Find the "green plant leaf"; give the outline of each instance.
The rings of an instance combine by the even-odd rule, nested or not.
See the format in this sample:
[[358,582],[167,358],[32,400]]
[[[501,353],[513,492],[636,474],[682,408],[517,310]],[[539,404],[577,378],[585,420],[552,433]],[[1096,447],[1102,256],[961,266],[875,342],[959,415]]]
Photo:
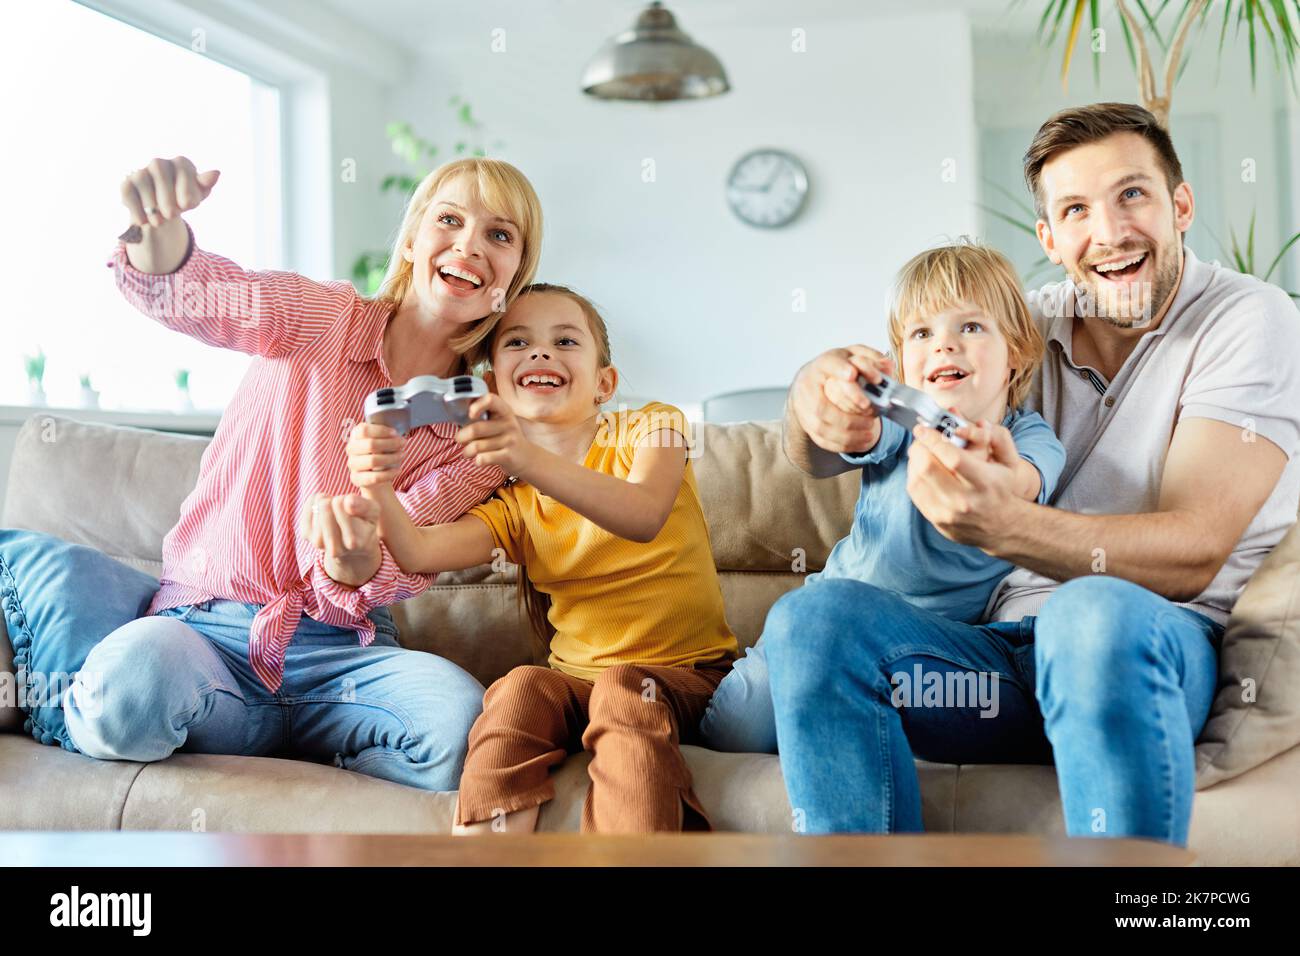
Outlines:
[[1025,232],[1036,239],[1037,235],[1035,228],[1016,218],[995,208],[982,203],[975,204],[988,213],[1016,228]]
[[1037,222],[1037,212],[1023,199],[989,178],[985,177],[984,183],[1000,193],[1019,209],[1033,224]]
[[[1099,26],[1099,17],[1098,0],[1089,0],[1089,12],[1090,18],[1091,36],[1095,36]],[[1094,82],[1094,86],[1100,87],[1100,52],[1094,49],[1092,51],[1092,59]],[[1093,46],[1090,41],[1090,48]]]
[[1297,232],[1288,239],[1272,262],[1263,276],[1264,281],[1268,281],[1290,248],[1300,240],[1300,232]]
[[1062,66],[1061,76],[1063,87],[1068,89],[1068,74],[1077,40],[1080,27],[1087,0],[1076,0],[1070,28],[1066,41],[1065,55]]

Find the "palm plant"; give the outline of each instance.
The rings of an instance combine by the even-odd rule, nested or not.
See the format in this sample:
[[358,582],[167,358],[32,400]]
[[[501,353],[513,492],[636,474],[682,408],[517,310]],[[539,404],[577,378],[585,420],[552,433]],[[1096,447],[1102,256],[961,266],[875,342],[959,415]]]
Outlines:
[[[1204,30],[1212,4],[1211,0],[1183,0],[1168,43],[1157,24],[1172,0],[1161,0],[1154,13],[1150,12],[1156,0],[1132,0],[1143,19],[1139,20],[1124,0],[1114,0],[1131,62],[1138,75],[1140,100],[1167,130],[1173,88],[1188,63],[1183,53],[1190,33],[1197,24]],[[1221,0],[1222,12],[1218,50],[1220,62],[1229,24],[1235,21],[1234,37],[1245,27],[1247,31],[1252,89],[1257,80],[1257,55],[1261,35],[1267,42],[1279,71],[1284,56],[1291,84],[1295,89],[1295,66],[1300,44],[1300,0]],[[1038,26],[1039,36],[1050,46],[1055,44],[1069,11],[1069,28],[1064,37],[1061,76],[1063,87],[1068,88],[1068,74],[1085,14],[1094,33],[1100,28],[1100,0],[1046,0]],[[1146,33],[1147,29],[1165,53],[1163,94],[1157,87],[1156,75]],[[1101,51],[1093,44],[1093,78],[1099,77]],[[1013,7],[1024,2],[1015,0]]]
[[[1256,217],[1253,211],[1247,231],[1244,244],[1239,240],[1234,227],[1230,226],[1230,247],[1225,245],[1216,235],[1215,240],[1237,271],[1256,276],[1267,283],[1290,248],[1300,241],[1300,232],[1294,233],[1282,246],[1267,268],[1262,273],[1257,270],[1255,258],[1255,233]],[[1291,298],[1300,299],[1300,292],[1285,290]]]

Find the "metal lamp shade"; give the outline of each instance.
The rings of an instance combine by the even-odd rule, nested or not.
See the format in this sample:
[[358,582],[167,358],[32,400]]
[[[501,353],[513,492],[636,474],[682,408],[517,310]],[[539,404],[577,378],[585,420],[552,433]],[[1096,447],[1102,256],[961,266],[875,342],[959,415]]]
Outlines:
[[584,93],[604,99],[665,101],[706,97],[726,92],[730,87],[720,61],[709,51],[697,45],[678,28],[672,14],[656,1],[640,14],[633,28],[617,35],[602,47],[584,70],[582,86]]

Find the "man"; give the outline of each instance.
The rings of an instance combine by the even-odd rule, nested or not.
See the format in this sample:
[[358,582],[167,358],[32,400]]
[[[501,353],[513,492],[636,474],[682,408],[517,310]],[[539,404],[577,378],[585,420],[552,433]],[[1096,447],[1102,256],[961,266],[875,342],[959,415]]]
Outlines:
[[[964,624],[929,614],[861,581],[819,581],[790,593],[775,605],[764,632],[782,764],[791,801],[810,832],[920,830],[922,820],[914,757],[951,762],[1056,762],[1067,831],[1072,835],[1139,836],[1186,844],[1194,789],[1194,744],[1212,705],[1223,624],[1251,573],[1294,521],[1300,496],[1300,353],[1300,314],[1280,289],[1201,261],[1182,245],[1195,203],[1168,135],[1144,108],[1111,103],[1061,111],[1041,126],[1024,159],[1026,182],[1036,202],[1038,241],[1069,278],[1028,295],[1048,348],[1029,404],[1054,428],[1068,455],[1052,508],[1017,498],[1009,457],[960,449],[922,428],[909,450],[908,490],[916,507],[944,536],[1015,563],[985,611],[989,625]],[[821,477],[843,472],[875,433],[872,412],[856,383],[858,374],[873,375],[880,353],[856,345],[824,353],[800,370],[792,386],[784,430],[785,454],[802,470]],[[997,675],[1001,699],[995,715],[968,707],[894,707],[890,674]]]

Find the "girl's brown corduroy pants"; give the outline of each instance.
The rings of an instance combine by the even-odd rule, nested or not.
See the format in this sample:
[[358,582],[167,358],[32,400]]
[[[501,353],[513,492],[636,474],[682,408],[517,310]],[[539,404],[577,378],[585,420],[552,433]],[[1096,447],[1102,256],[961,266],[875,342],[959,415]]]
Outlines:
[[472,728],[460,787],[456,823],[461,825],[491,820],[501,814],[540,805],[556,795],[549,771],[582,748],[593,754],[588,772],[592,782],[583,807],[582,832],[627,833],[712,829],[697,799],[678,743],[698,740],[698,726],[715,688],[732,667],[730,659],[693,668],[621,664],[606,669],[593,683],[548,667],[524,666],[514,669],[487,689],[483,711]]

